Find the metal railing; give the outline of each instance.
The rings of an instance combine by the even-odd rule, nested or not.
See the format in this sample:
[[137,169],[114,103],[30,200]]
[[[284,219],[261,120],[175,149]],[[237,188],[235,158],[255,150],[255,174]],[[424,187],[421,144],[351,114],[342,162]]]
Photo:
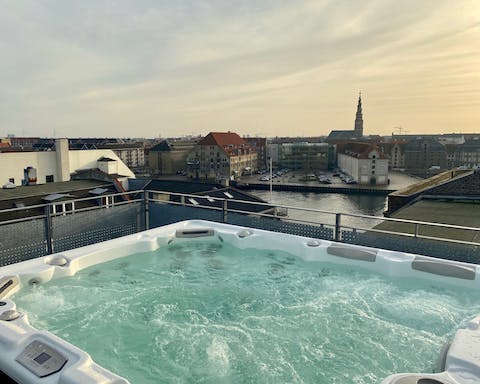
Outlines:
[[147,190],[138,190],[121,193],[67,200],[57,203],[72,207],[71,211],[54,212],[52,203],[0,210],[0,265],[7,264],[94,243],[187,219],[202,219],[316,238],[422,254],[476,263],[480,262],[480,228],[346,213],[284,205],[192,194],[187,194]]

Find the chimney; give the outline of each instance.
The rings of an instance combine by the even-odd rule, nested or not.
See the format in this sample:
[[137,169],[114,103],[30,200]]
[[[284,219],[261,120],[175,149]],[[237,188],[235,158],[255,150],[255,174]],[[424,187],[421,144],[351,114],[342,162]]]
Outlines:
[[57,164],[57,180],[62,182],[66,181],[70,181],[70,175],[69,152],[69,144],[68,139],[64,138],[55,139],[56,162]]

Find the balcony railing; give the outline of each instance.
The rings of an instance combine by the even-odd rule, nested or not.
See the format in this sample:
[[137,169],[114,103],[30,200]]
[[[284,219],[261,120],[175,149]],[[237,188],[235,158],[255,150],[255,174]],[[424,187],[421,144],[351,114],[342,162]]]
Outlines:
[[116,194],[61,201],[68,207],[75,207],[73,211],[55,212],[50,204],[45,204],[0,210],[0,266],[99,242],[183,220],[201,219],[303,236],[400,251],[475,263],[480,263],[480,228],[335,212],[317,209],[255,202],[190,194],[139,190]]

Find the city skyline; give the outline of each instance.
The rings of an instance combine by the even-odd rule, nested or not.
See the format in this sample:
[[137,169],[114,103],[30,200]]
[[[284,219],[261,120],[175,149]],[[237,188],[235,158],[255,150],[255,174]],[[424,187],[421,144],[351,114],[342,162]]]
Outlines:
[[362,91],[364,134],[390,135],[400,126],[409,133],[480,133],[480,2],[474,0],[405,2],[383,1],[356,2],[310,1],[287,2],[271,1],[259,4],[251,1],[227,3],[219,1],[175,3],[144,0],[108,2],[104,1],[80,2],[42,1],[4,2],[0,16],[0,43],[2,47],[0,102],[0,136],[14,134],[18,136],[165,137],[206,134],[211,131],[235,131],[241,135],[278,136],[321,136],[335,130],[353,130],[358,93]]

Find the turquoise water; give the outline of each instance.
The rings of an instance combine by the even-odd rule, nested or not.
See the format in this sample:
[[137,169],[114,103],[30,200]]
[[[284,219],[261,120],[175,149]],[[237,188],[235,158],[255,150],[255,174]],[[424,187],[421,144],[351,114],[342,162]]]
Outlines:
[[253,250],[242,251],[224,243],[191,242],[165,247],[155,252],[138,254],[85,269],[73,277],[53,281],[37,287],[26,288],[14,296],[17,307],[28,312],[32,326],[50,331],[87,351],[97,363],[129,379],[133,383],[289,383],[368,384],[377,382],[392,373],[410,371],[432,371],[441,347],[466,320],[480,313],[480,301],[477,294],[445,287],[441,288],[409,281],[392,281],[378,275],[338,266],[303,261],[288,253]]

